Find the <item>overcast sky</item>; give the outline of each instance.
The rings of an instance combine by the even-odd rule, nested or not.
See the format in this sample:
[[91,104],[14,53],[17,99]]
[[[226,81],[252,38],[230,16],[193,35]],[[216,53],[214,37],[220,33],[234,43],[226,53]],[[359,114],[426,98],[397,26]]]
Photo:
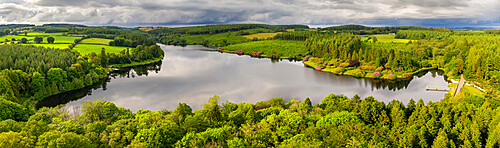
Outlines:
[[173,25],[198,24],[254,23],[279,24],[335,25],[344,24],[387,25],[417,25],[454,27],[455,26],[500,26],[500,0],[0,0],[0,24],[21,23],[39,24],[50,23],[70,23],[92,25],[146,26]]

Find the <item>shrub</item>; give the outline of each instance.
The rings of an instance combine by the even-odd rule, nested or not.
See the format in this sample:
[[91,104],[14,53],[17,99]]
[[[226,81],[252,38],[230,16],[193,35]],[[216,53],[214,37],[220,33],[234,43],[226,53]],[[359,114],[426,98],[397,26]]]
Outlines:
[[397,76],[393,74],[388,74],[388,79],[391,80],[396,80],[397,78]]
[[324,69],[324,65],[320,65],[322,64],[318,65],[315,67],[315,70],[321,71],[320,70]]
[[379,72],[383,70],[384,68],[381,66],[377,68],[376,67],[375,71]]
[[365,73],[360,69],[357,69],[353,71],[353,76],[356,77],[364,77]]
[[[20,42],[24,44],[28,42],[29,41],[25,38],[22,38]],[[12,41],[15,41],[15,39],[12,39]]]
[[360,66],[359,68],[363,70],[375,71],[373,70],[377,69],[373,66],[370,65],[366,66]]
[[380,78],[381,74],[380,72],[374,72],[373,75],[374,78]]
[[252,57],[261,57],[262,52],[253,52],[249,55]]
[[310,60],[308,59],[310,58],[306,57],[301,61],[304,62]]
[[337,67],[333,72],[335,74],[340,74],[344,72],[345,70],[345,69],[341,67]]
[[398,70],[398,72],[401,71],[405,70],[401,67],[399,67]]
[[245,51],[239,50],[237,51],[237,55],[243,55],[245,53],[243,52]]
[[352,59],[354,60],[350,60],[349,63],[349,67],[357,67],[361,64],[360,63],[358,59]]
[[43,41],[43,37],[38,36],[36,37],[35,37],[34,41],[37,43],[41,43]]
[[344,68],[349,67],[349,63],[342,63],[341,62],[340,67]]
[[405,73],[401,76],[403,76],[403,78],[409,78],[413,75],[410,73]]

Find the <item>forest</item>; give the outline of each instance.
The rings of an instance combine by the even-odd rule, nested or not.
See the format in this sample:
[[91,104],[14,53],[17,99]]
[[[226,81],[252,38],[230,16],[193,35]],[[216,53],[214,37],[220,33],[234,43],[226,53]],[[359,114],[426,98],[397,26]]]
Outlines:
[[63,108],[41,108],[26,121],[5,120],[0,122],[0,147],[7,147],[299,147],[303,146],[310,147],[431,147],[500,147],[500,117],[499,102],[479,96],[468,94],[453,98],[448,95],[439,102],[411,101],[405,105],[401,101],[394,100],[387,104],[377,101],[372,96],[362,99],[356,95],[350,98],[342,95],[330,94],[317,104],[312,104],[308,97],[303,101],[292,100],[286,103],[282,98],[275,98],[254,104],[225,102],[220,104],[218,96],[211,97],[202,109],[193,111],[191,107],[184,103],[179,103],[176,109],[172,111],[163,110],[159,111],[140,110],[134,113],[125,108],[119,107],[105,100],[87,101],[79,108],[80,112],[69,112]]

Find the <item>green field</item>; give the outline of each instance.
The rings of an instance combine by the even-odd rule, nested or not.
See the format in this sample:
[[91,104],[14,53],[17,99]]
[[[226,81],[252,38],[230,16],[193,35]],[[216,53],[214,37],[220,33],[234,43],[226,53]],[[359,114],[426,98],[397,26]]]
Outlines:
[[363,38],[362,36],[360,40],[363,41],[369,41],[367,40],[371,37],[364,36]]
[[21,44],[24,45],[30,45],[39,46],[51,48],[56,48],[63,49],[70,48],[67,46],[71,44]]
[[28,32],[28,34],[26,35],[31,36],[60,36],[64,33],[50,33],[36,32]]
[[96,44],[105,45],[109,45],[109,42],[113,40],[109,39],[95,38],[87,38],[89,39],[85,39],[80,42],[80,44]]
[[0,42],[5,42],[5,39],[9,39],[7,40],[11,41],[13,37],[14,38],[17,40],[19,40],[23,38],[27,38],[28,40],[33,39],[35,38],[33,37],[27,36],[11,35],[4,35],[6,36],[1,36],[0,38]]
[[[387,43],[409,43],[407,42],[411,41],[413,42],[417,40],[403,39],[395,39],[395,35],[374,35],[370,37],[376,37],[378,41],[378,42]],[[372,42],[373,40],[374,39],[370,39],[369,42]]]
[[119,53],[124,50],[130,47],[111,46],[103,45],[84,44],[77,44],[73,49],[80,53],[82,55],[86,55],[91,53],[94,52],[97,54],[100,53],[102,48],[105,48],[107,53]]
[[282,32],[278,32],[276,33],[260,33],[248,35],[242,36],[250,39],[256,38],[261,39],[263,39],[272,38],[278,34]]
[[303,41],[278,40],[266,40],[262,41],[258,41],[239,44],[227,46],[228,47],[224,47],[224,50],[235,51],[241,50],[247,52],[245,53],[254,52],[263,52],[264,55],[269,55],[273,49],[279,54],[286,57],[293,56],[297,54],[303,54],[307,52],[307,49],[306,49]]

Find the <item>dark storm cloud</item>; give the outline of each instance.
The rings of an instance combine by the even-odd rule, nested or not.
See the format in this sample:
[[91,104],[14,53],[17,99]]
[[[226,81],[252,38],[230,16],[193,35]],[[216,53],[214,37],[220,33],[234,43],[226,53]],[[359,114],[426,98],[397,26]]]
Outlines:
[[280,24],[347,24],[351,23],[381,25],[412,25],[410,23],[426,23],[430,24],[439,23],[459,23],[477,25],[481,23],[500,24],[500,1],[494,0],[475,1],[471,0],[349,0],[108,0],[104,1],[92,0],[0,0],[0,23],[50,23],[54,22],[75,23],[94,25],[120,25],[161,24],[202,24],[225,23],[257,23]]

